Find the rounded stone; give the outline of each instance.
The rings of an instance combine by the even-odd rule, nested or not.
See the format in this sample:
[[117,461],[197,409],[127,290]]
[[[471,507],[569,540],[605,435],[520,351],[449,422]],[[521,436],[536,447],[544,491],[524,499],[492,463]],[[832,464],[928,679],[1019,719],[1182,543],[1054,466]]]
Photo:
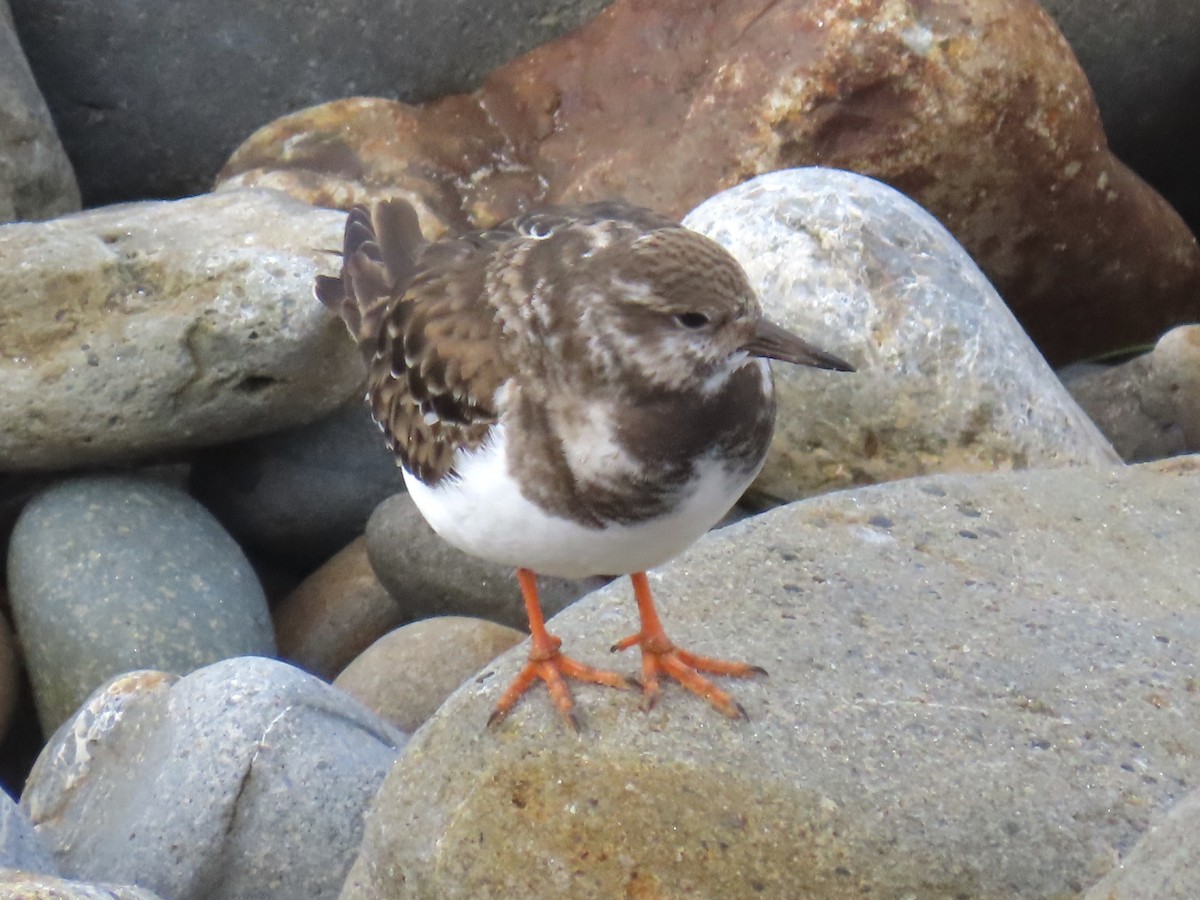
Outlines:
[[465,617],[446,616],[427,619],[401,627],[378,639],[343,670],[332,684],[352,696],[400,729],[410,733],[420,727],[461,684],[501,654],[522,641],[527,635],[514,629],[485,620]]
[[340,691],[285,663],[247,656],[213,664],[182,678],[162,672],[141,671],[119,676],[97,690],[73,718],[50,739],[29,777],[20,803],[64,871],[77,878],[137,884],[173,899],[333,900],[359,845],[364,810],[407,739]]
[[272,611],[280,656],[324,680],[332,680],[353,660],[374,642],[405,621],[402,610],[376,576],[368,560],[365,537],[359,537],[314,572],[284,598]]
[[314,275],[335,265],[325,248],[340,246],[344,216],[267,191],[232,191],[171,202],[125,204],[44,222],[0,226],[0,296],[5,300],[0,336],[0,471],[56,471],[150,458],[180,450],[225,443],[311,421],[340,407],[360,391],[362,360],[340,321],[312,298]]
[[5,4],[0,0],[0,122],[4,123],[0,130],[0,222],[36,220],[73,212],[80,208],[80,195],[70,163],[56,133],[53,120],[30,70]]
[[389,451],[365,404],[358,397],[331,415],[304,426],[200,452],[193,462],[191,490],[245,547],[288,561],[301,569],[311,569],[361,535],[371,513],[380,502],[404,488],[394,455]]
[[[526,620],[521,594],[513,569],[465,554],[441,538],[427,523],[408,494],[402,493],[393,496],[379,505],[368,521],[366,532],[368,554],[372,567],[407,619],[452,615],[478,617],[514,627],[523,627]],[[566,579],[541,577],[538,582],[543,611],[548,619],[572,602],[605,582],[604,578]]]
[[[1079,896],[1200,780],[1200,611],[1196,524],[1200,519],[1200,456],[1152,467],[1082,468],[925,477],[830,494],[770,511],[708,536],[650,579],[671,640],[693,652],[763,665],[770,678],[716,680],[744,705],[748,720],[726,719],[700,698],[671,683],[648,714],[635,694],[589,685],[572,686],[583,734],[566,728],[543,687],[535,687],[496,729],[484,727],[493,704],[527,659],[519,646],[462,686],[417,733],[380,789],[341,900],[571,896],[1038,898]],[[564,651],[585,664],[613,666],[608,647],[635,614],[626,585],[613,584],[566,610],[554,623]],[[1194,815],[1172,833],[1194,835]]]
[[248,654],[273,655],[275,647],[265,597],[241,549],[199,503],[175,488],[129,476],[96,477],[67,480],[37,495],[25,508],[12,535],[8,559],[8,583],[17,627],[43,728],[48,734],[69,716],[97,685],[116,674],[148,666],[181,674],[221,659]]
[[718,194],[692,211],[683,222],[725,246],[742,263],[770,318],[857,366],[857,373],[845,374],[773,364],[779,409],[775,437],[767,463],[751,492],[768,501],[790,500],[823,491],[941,471],[969,471],[1071,465],[1107,465],[1119,461],[1114,450],[1070,396],[976,264],[939,221],[900,192],[874,179],[838,170],[815,167],[773,172]]
[[1089,79],[1113,152],[1165,195],[1195,230],[1200,226],[1200,171],[1190,154],[1178,152],[1178,148],[1194,146],[1200,141],[1200,104],[1196,92],[1196,48],[1200,42],[1200,7],[1192,0],[1143,0],[1137,3],[1101,3],[1094,0],[1042,0],[1042,6],[1056,19]]

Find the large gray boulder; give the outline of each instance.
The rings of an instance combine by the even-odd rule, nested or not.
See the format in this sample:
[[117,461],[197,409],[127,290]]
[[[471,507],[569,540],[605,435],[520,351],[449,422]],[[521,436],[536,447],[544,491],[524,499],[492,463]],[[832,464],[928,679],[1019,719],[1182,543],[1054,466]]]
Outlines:
[[[418,732],[380,790],[342,899],[571,896],[1038,898],[1076,896],[1101,877],[1200,777],[1200,563],[1195,552],[1200,509],[1200,457],[1151,468],[1080,469],[921,478],[815,498],[772,511],[711,535],[652,577],[669,634],[684,647],[765,666],[769,679],[725,682],[749,711],[749,721],[726,720],[700,699],[668,685],[658,707],[646,715],[634,695],[597,687],[576,687],[583,735],[567,730],[543,691],[535,691],[494,731],[483,727],[493,703],[525,658],[526,646],[516,648],[463,686]],[[610,657],[606,647],[629,630],[635,616],[627,584],[614,584],[573,605],[549,624],[575,657],[633,672],[636,660]]]
[[0,226],[0,421],[0,470],[58,469],[136,459],[165,451],[211,445],[310,421],[341,406],[357,389],[363,367],[343,325],[312,298],[314,274],[336,268],[337,257],[322,250],[340,247],[343,216],[264,191],[244,191],[172,202],[129,204],[42,223]]

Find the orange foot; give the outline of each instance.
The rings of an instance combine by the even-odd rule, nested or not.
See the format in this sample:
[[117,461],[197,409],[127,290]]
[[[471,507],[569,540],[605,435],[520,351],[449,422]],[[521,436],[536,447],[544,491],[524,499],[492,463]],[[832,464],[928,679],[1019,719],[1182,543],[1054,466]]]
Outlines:
[[725,661],[695,654],[677,647],[668,638],[658,617],[645,573],[635,573],[631,575],[642,623],[641,631],[618,642],[611,648],[614,653],[637,645],[642,651],[643,709],[650,710],[661,697],[660,676],[667,675],[689,690],[706,699],[722,713],[732,718],[748,718],[744,708],[727,693],[700,673],[740,677],[767,674],[763,668],[743,663]]
[[500,698],[488,720],[488,726],[494,726],[505,718],[524,694],[538,679],[545,682],[556,707],[572,729],[578,730],[579,726],[574,711],[574,702],[565,680],[569,678],[628,690],[632,685],[620,674],[590,667],[560,653],[561,640],[546,631],[537,593],[535,574],[529,570],[518,569],[518,575],[529,619],[531,634],[531,647],[528,661]]

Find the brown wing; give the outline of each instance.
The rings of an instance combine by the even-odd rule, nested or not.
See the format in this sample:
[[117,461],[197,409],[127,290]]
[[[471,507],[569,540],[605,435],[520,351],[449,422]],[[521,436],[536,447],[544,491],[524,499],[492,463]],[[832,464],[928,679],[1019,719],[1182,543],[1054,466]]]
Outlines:
[[423,240],[412,207],[401,200],[378,204],[370,211],[357,206],[347,218],[341,278],[318,277],[317,297],[340,314],[359,343],[368,364],[368,402],[391,447],[411,474],[430,485],[453,473],[453,455],[458,447],[474,448],[483,444],[489,427],[498,420],[493,398],[505,379],[499,357],[499,331],[492,308],[482,299],[486,267],[502,240],[502,235],[470,235],[429,244]]

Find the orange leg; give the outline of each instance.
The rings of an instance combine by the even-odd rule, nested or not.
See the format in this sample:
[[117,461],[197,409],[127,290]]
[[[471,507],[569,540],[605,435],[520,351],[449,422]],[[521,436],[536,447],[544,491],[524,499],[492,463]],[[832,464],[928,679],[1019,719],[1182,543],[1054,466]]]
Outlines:
[[628,681],[617,673],[592,668],[560,653],[561,640],[547,632],[539,600],[535,575],[530,569],[518,568],[517,574],[525,605],[531,633],[531,647],[528,661],[497,702],[488,722],[489,726],[495,725],[507,715],[526,691],[539,679],[545,682],[556,708],[574,730],[578,730],[573,700],[564,678],[569,678],[619,688],[631,688]]
[[657,613],[646,574],[641,572],[631,575],[641,621],[641,631],[623,639],[611,647],[613,652],[624,650],[636,645],[642,649],[643,708],[650,710],[661,696],[660,676],[665,675],[674,679],[687,689],[706,699],[725,715],[735,718],[749,718],[744,710],[729,694],[699,673],[741,677],[767,673],[760,667],[701,656],[676,647],[667,636]]

